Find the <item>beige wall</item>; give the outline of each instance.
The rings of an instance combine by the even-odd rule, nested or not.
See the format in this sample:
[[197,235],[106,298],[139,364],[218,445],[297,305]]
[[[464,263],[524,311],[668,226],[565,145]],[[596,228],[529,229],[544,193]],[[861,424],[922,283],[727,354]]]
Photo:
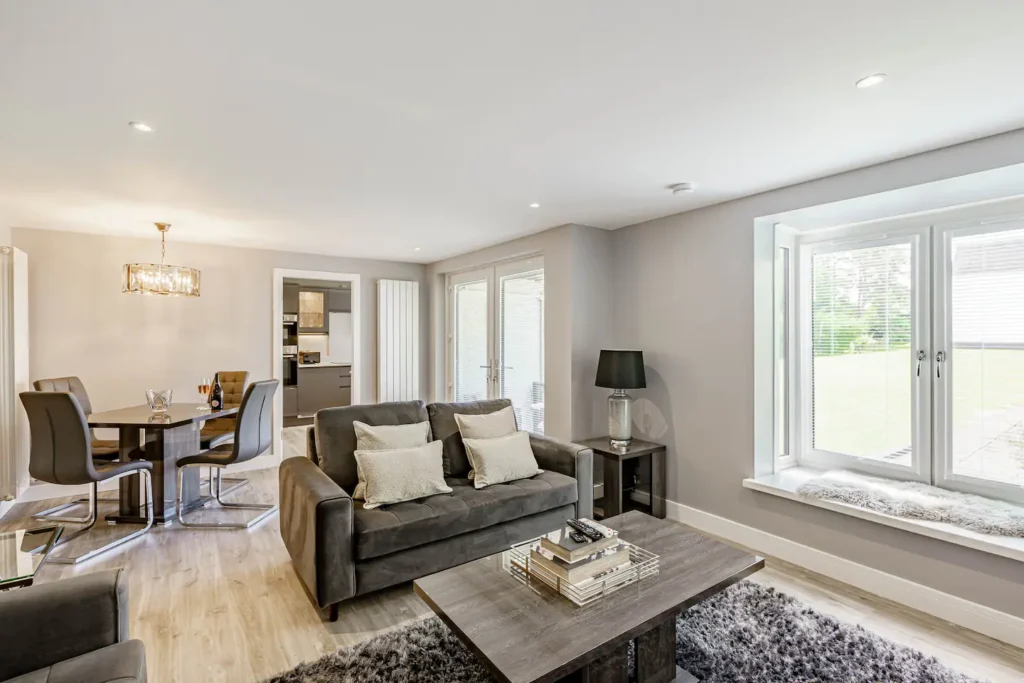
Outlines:
[[[756,394],[755,364],[771,363],[771,335],[755,325],[755,299],[771,307],[771,288],[755,290],[754,272],[755,236],[754,219],[785,211],[833,202],[1024,162],[1024,130],[1006,134],[626,228],[614,232],[616,342],[644,350],[649,388],[639,392],[638,423],[646,437],[669,444],[668,496],[672,500],[910,580],[1024,618],[1024,575],[1018,562],[745,489],[741,481],[754,473],[755,433],[771,410],[771,397]],[[760,227],[770,230],[770,219]]]
[[[157,239],[133,239],[66,232],[14,228],[14,244],[29,256],[30,362],[32,379],[69,375],[82,377],[97,411],[143,402],[146,387],[172,387],[177,401],[196,401],[196,379],[222,369],[247,369],[253,378],[270,378],[275,360],[272,356],[272,302],[272,272],[274,267],[362,274],[361,383],[363,402],[372,402],[376,395],[376,279],[385,278],[420,280],[423,312],[428,305],[424,265],[410,264],[178,242],[170,234],[167,262],[199,268],[202,272],[202,295],[196,299],[131,296],[121,293],[121,267],[126,262],[158,260],[160,247]],[[427,386],[427,315],[422,316],[421,386]]]

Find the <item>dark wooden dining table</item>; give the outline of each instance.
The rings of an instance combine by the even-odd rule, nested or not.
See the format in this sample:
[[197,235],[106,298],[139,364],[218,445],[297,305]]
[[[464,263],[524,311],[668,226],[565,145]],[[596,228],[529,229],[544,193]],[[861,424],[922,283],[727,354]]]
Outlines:
[[[139,405],[108,411],[93,413],[87,416],[88,426],[94,428],[116,428],[119,432],[119,459],[124,462],[141,458],[153,463],[152,479],[153,487],[154,522],[166,524],[175,518],[175,506],[180,495],[186,512],[204,504],[210,497],[200,495],[199,468],[186,468],[181,492],[177,490],[177,472],[176,463],[179,458],[200,452],[200,423],[216,418],[229,416],[238,412],[237,405],[217,410],[200,409],[205,404],[189,403],[173,404],[165,413],[155,413],[146,405]],[[110,522],[145,523],[145,518],[140,499],[140,476],[129,476],[120,478],[119,512],[106,518]]]

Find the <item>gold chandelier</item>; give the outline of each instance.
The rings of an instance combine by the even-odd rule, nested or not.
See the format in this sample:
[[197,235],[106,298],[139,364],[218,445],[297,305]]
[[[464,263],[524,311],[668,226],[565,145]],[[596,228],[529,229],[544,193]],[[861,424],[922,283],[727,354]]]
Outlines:
[[165,223],[154,223],[161,234],[161,260],[160,264],[144,263],[125,264],[123,268],[122,291],[126,293],[133,293],[149,295],[198,297],[200,293],[200,271],[189,267],[164,264],[166,246],[165,242],[166,234],[171,226]]

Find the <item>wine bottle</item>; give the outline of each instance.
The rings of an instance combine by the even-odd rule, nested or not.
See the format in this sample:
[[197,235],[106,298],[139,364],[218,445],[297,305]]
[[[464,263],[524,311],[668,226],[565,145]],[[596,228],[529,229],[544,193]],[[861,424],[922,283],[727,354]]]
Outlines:
[[210,394],[210,406],[212,410],[219,410],[223,408],[223,390],[219,380],[219,374],[215,375],[214,384]]

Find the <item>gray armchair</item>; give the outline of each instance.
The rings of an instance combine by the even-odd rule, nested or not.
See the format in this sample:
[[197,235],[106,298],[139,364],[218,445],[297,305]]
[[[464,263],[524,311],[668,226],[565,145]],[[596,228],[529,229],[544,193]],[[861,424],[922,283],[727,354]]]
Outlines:
[[128,639],[128,589],[123,570],[111,570],[0,593],[0,681],[11,683],[146,683],[146,662],[144,645],[141,641]]
[[[530,478],[476,490],[467,476],[468,466],[453,415],[457,413],[489,413],[509,405],[507,400],[455,404],[391,403],[320,410],[308,434],[306,458],[287,458],[279,469],[281,533],[295,569],[315,605],[330,608],[333,621],[341,601],[426,575],[505,550],[512,545],[560,528],[568,517],[590,517],[593,511],[592,450],[543,436],[531,435],[531,444],[542,473]],[[433,438],[444,443],[445,479],[453,492],[367,510],[350,496],[358,480],[353,453],[356,443],[352,421],[378,425],[408,424],[429,421]]]

